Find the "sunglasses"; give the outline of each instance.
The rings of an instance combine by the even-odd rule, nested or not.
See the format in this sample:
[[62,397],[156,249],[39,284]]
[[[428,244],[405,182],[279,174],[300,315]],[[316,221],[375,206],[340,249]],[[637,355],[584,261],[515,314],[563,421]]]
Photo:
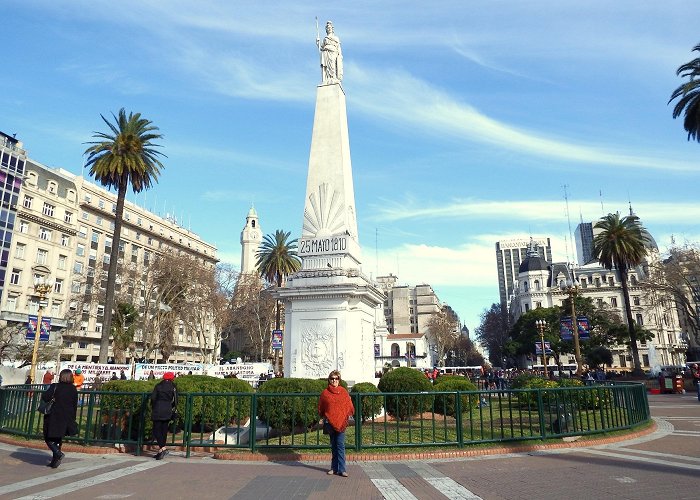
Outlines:
[[339,377],[333,377],[329,378],[329,380],[334,381],[339,381]]

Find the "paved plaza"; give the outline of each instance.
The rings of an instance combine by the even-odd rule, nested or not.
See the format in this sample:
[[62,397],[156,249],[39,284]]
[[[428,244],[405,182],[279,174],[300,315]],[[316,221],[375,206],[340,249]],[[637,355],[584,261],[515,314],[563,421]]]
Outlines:
[[607,498],[624,499],[694,499],[700,497],[700,405],[694,394],[650,396],[650,407],[658,428],[654,433],[639,438],[606,445],[453,459],[362,462],[349,462],[349,478],[325,475],[329,465],[324,462],[290,462],[284,463],[219,461],[209,457],[184,458],[175,451],[162,461],[128,455],[93,455],[69,453],[60,468],[55,470],[46,467],[50,452],[0,443],[0,498],[19,499],[61,498],[68,499],[224,499],[382,499],[552,499]]

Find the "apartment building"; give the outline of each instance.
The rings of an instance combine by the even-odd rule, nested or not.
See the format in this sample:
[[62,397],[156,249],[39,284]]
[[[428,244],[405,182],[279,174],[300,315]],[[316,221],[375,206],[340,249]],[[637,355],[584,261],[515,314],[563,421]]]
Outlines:
[[[99,301],[81,302],[76,298],[91,294],[99,296],[106,283],[104,277],[109,263],[117,195],[88,180],[61,169],[52,169],[28,158],[24,182],[20,190],[15,227],[7,267],[11,276],[0,301],[0,319],[12,322],[27,322],[27,314],[36,314],[39,307],[38,297],[34,291],[35,280],[41,276],[50,278],[54,285],[45,302],[44,315],[52,318],[52,338],[61,338],[61,360],[97,362],[105,305]],[[120,260],[140,269],[146,269],[156,255],[169,249],[186,253],[209,266],[217,264],[216,248],[182,226],[172,217],[161,217],[130,202],[126,202],[120,245]],[[196,332],[189,332],[181,321],[175,325],[174,350],[168,362],[212,361],[219,353],[203,352]],[[164,361],[157,351],[149,358],[154,361]],[[143,332],[137,332],[135,340],[138,347]],[[212,326],[206,335],[214,335]]]

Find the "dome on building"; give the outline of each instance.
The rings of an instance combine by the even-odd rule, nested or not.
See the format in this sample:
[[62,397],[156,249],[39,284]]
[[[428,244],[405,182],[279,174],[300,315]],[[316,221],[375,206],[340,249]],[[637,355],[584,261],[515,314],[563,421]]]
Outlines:
[[541,257],[537,250],[537,245],[531,240],[528,249],[526,258],[521,262],[518,273],[522,273],[534,271],[545,271],[549,269],[550,265],[545,259]]

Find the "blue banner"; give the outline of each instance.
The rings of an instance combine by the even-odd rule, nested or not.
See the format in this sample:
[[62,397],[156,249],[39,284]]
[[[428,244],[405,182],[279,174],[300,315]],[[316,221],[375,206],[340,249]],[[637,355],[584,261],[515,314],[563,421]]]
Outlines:
[[[42,317],[42,322],[40,334],[39,339],[42,342],[48,342],[50,338],[51,321],[51,317]],[[28,323],[27,327],[26,340],[33,341],[35,340],[35,335],[38,319],[37,315],[28,315]]]
[[[536,342],[535,345],[535,354],[537,355],[541,355],[542,353],[542,343],[540,342]],[[545,353],[548,354],[552,354],[552,352],[551,345],[549,341],[544,341],[545,347]]]
[[573,339],[573,329],[571,317],[563,317],[560,321],[560,339],[569,341]]
[[577,322],[579,338],[581,340],[590,340],[590,324],[588,318],[582,315],[577,317]]
[[272,333],[272,349],[279,350],[283,349],[282,348],[282,342],[283,334],[282,330],[273,330]]

